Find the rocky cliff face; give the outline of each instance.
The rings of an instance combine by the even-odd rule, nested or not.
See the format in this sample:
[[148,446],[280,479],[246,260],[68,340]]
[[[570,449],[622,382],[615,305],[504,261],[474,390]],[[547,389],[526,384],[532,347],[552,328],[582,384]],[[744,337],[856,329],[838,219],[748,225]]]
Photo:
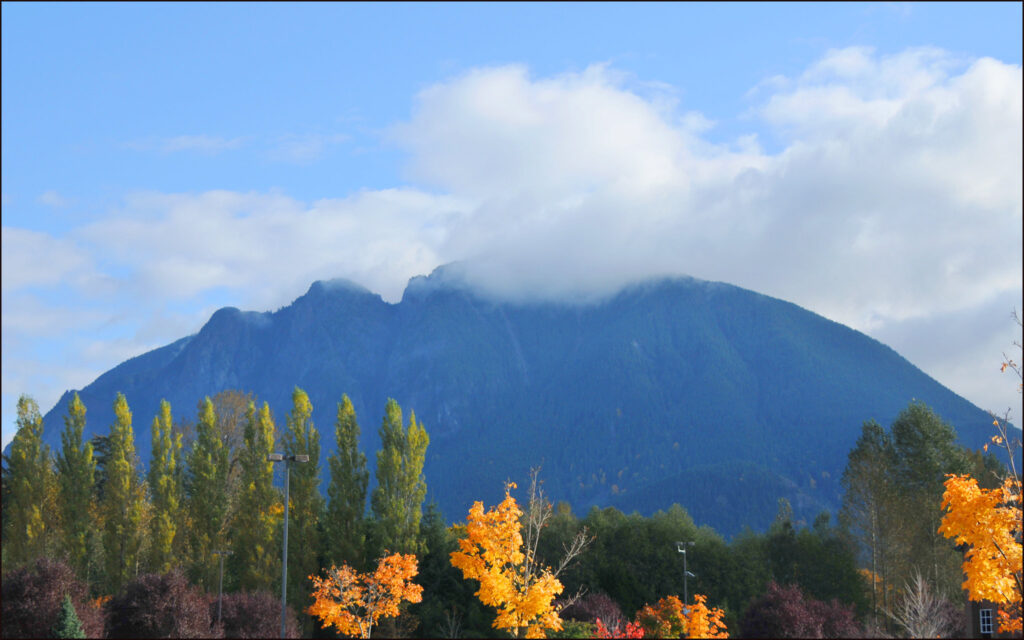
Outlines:
[[[864,420],[873,418],[886,425],[914,398],[926,402],[957,428],[963,442],[976,448],[988,440],[990,421],[984,412],[938,384],[885,345],[789,303],[727,285],[684,278],[652,281],[628,288],[603,301],[576,305],[509,303],[483,299],[444,272],[413,280],[399,304],[387,304],[378,296],[346,281],[317,282],[291,305],[269,314],[220,309],[198,333],[119,365],[79,392],[88,409],[88,435],[108,431],[115,392],[124,391],[134,414],[137,445],[142,462],[150,460],[149,425],[162,397],[170,401],[176,416],[194,417],[197,400],[225,389],[250,391],[270,404],[282,426],[296,384],[310,393],[325,459],[335,449],[333,422],[343,392],[353,400],[363,432],[361,444],[373,466],[384,404],[391,396],[424,423],[431,437],[426,468],[428,499],[436,500],[450,520],[462,519],[473,500],[498,501],[505,479],[522,480],[531,466],[541,465],[549,496],[570,502],[579,513],[594,505],[649,512],[679,502],[700,522],[729,535],[747,524],[761,529],[771,522],[779,496],[789,498],[797,516],[810,520],[820,510],[839,506],[839,478]],[[68,395],[45,416],[46,439],[57,448]]]

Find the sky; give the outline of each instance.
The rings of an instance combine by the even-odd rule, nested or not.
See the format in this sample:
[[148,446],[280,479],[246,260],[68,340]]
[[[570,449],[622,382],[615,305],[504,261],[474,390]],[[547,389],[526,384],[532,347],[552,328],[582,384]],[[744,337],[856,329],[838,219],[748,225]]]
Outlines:
[[409,278],[457,260],[479,291],[505,299],[594,300],[640,278],[678,274],[731,283],[792,302],[881,340],[943,384],[986,410],[1022,416],[1017,380],[999,370],[1004,353],[1019,362],[1021,333],[1011,314],[1022,309],[1022,3],[492,3],[474,4],[2,3],[2,440],[14,437],[17,397],[31,394],[47,412],[65,389],[79,389],[122,361],[196,332],[218,307],[273,311],[292,302],[316,279],[348,277],[396,303]]

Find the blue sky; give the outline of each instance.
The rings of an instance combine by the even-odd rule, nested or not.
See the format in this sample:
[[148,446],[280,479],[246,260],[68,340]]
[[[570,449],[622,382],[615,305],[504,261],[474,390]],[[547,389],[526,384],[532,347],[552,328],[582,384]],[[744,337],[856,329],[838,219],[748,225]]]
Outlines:
[[396,301],[407,279],[451,260],[464,260],[479,287],[509,298],[597,296],[634,279],[673,272],[726,281],[789,300],[876,337],[980,407],[1022,415],[1013,380],[997,372],[1001,355],[1020,334],[1008,314],[1021,306],[1021,3],[639,4],[325,4],[71,4],[2,4],[3,443],[13,436],[15,399],[28,392],[48,411],[64,389],[80,388],[126,358],[195,332],[220,305],[273,310],[299,296],[315,278],[347,276]]

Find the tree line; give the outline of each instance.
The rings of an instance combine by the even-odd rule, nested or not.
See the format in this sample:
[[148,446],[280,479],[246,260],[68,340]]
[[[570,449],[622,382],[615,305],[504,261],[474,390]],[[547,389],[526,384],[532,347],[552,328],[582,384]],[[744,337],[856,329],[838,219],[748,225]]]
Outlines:
[[[411,410],[406,419],[398,403],[389,399],[379,431],[375,489],[370,493],[366,455],[358,447],[360,428],[350,399],[341,397],[334,426],[338,452],[327,458],[330,479],[326,499],[319,493],[320,441],[308,395],[296,387],[283,429],[279,429],[269,406],[237,391],[223,392],[200,402],[194,421],[177,419],[165,401],[151,423],[152,457],[144,474],[135,450],[131,411],[123,394],[114,398],[115,420],[108,433],[83,441],[86,410],[76,393],[68,404],[60,450],[53,456],[42,440],[42,418],[34,401],[24,395],[18,403],[18,430],[2,468],[5,634],[18,587],[46,575],[67,587],[48,601],[54,617],[69,593],[80,611],[85,596],[108,612],[107,629],[133,626],[110,613],[167,606],[152,594],[174,591],[196,611],[210,606],[200,596],[218,590],[218,551],[232,551],[224,563],[224,587],[235,624],[272,616],[280,593],[283,493],[275,484],[270,452],[309,456],[309,463],[291,463],[287,596],[300,634],[366,633],[378,623],[387,636],[450,637],[498,637],[511,630],[565,637],[736,630],[748,637],[844,636],[869,630],[892,634],[915,630],[904,605],[928,591],[935,597],[927,618],[946,621],[938,633],[962,631],[961,554],[941,531],[950,473],[976,478],[983,490],[1000,486],[1007,471],[994,455],[957,446],[955,430],[923,404],[912,402],[887,429],[866,421],[843,474],[844,500],[837,524],[824,512],[811,524],[795,521],[789,503],[780,499],[776,520],[765,534],[747,530],[728,542],[708,526],[698,526],[679,504],[648,517],[595,506],[581,519],[564,502],[552,506],[534,480],[526,510],[519,510],[506,487],[506,501],[488,511],[478,502],[463,521],[449,525],[434,504],[427,505],[423,464],[430,436]],[[387,616],[379,622],[358,597],[362,618],[343,610],[330,594],[335,585],[382,584],[399,576],[406,603],[387,603]],[[519,549],[536,573],[486,569],[495,539]],[[688,580],[676,545],[688,541]],[[63,558],[67,570],[38,562],[48,557]],[[497,568],[513,566],[514,554],[493,563]],[[166,612],[167,625],[177,624],[180,612]],[[91,608],[82,620],[97,629]],[[534,609],[512,607],[509,602],[530,602]],[[574,563],[557,562],[571,549]],[[683,592],[694,596],[684,605],[677,596]]]
[[[308,464],[290,463],[288,602],[300,613],[310,604],[309,576],[330,563],[364,566],[383,549],[412,553],[421,552],[420,523],[426,486],[422,471],[429,435],[410,410],[407,422],[397,401],[388,400],[380,430],[382,446],[377,454],[376,487],[369,497],[366,457],[358,448],[359,428],[352,403],[346,395],[339,401],[335,429],[338,452],[327,458],[331,478],[326,502],[318,489],[320,470],[320,435],[311,418],[313,408],[306,392],[296,387],[283,429],[279,428],[267,403],[258,406],[252,397],[233,390],[202,399],[194,422],[174,419],[170,404],[163,400],[151,423],[152,457],[145,473],[135,450],[133,416],[123,393],[114,398],[115,420],[108,433],[83,441],[87,410],[76,393],[69,401],[59,451],[53,456],[42,438],[43,422],[36,402],[25,395],[18,400],[17,429],[3,468],[3,564],[5,573],[45,557],[63,558],[95,597],[118,595],[131,579],[150,573],[163,574],[180,568],[190,583],[207,592],[218,590],[219,564],[214,552],[231,550],[224,564],[224,590],[280,592],[283,492],[274,486],[274,463],[267,459],[271,452],[309,456]],[[304,633],[312,630],[311,618],[300,616]]]

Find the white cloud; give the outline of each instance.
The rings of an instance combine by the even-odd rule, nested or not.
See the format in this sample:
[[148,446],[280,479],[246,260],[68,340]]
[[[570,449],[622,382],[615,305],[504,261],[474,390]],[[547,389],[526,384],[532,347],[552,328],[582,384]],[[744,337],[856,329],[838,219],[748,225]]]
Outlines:
[[83,281],[93,276],[93,261],[87,250],[69,239],[56,238],[46,233],[5,226],[0,231],[2,250],[0,254],[0,280],[4,294],[35,286],[55,286],[70,280]]
[[70,200],[62,196],[54,190],[48,190],[40,195],[37,200],[39,203],[56,208],[62,208],[71,204]]
[[321,157],[330,146],[340,144],[349,140],[349,136],[342,134],[325,135],[321,134],[289,134],[277,138],[273,143],[268,153],[268,157],[275,160],[300,164],[306,164]]
[[[645,94],[625,75],[601,65],[548,78],[533,78],[522,65],[477,69],[426,89],[416,97],[410,121],[392,127],[389,136],[409,152],[408,174],[419,186],[371,191],[306,204],[277,193],[135,194],[116,213],[61,240],[4,228],[4,290],[51,284],[99,260],[131,288],[139,307],[151,313],[160,300],[220,296],[224,303],[266,310],[289,302],[315,279],[345,276],[397,301],[408,278],[454,260],[465,261],[469,278],[487,292],[513,298],[599,296],[640,277],[676,273],[729,282],[792,301],[874,335],[892,337],[891,345],[924,362],[928,351],[916,348],[908,327],[921,326],[934,335],[944,318],[964,317],[963,330],[978,338],[946,359],[923,366],[945,383],[981,393],[968,379],[1006,332],[981,320],[989,311],[1021,296],[1022,68],[990,59],[964,60],[934,49],[913,49],[891,57],[854,47],[832,52],[797,77],[763,81],[751,95],[760,104],[749,114],[784,141],[780,153],[763,152],[754,134],[716,145],[703,137],[713,123],[706,115],[683,111],[668,92]],[[292,160],[317,156],[330,141],[314,137],[297,141]]]
[[196,152],[208,155],[216,155],[225,151],[237,149],[243,146],[247,139],[243,137],[227,138],[202,134],[182,135],[163,138],[152,138],[132,141],[124,144],[128,148],[140,151],[156,151],[167,154],[181,152]]

